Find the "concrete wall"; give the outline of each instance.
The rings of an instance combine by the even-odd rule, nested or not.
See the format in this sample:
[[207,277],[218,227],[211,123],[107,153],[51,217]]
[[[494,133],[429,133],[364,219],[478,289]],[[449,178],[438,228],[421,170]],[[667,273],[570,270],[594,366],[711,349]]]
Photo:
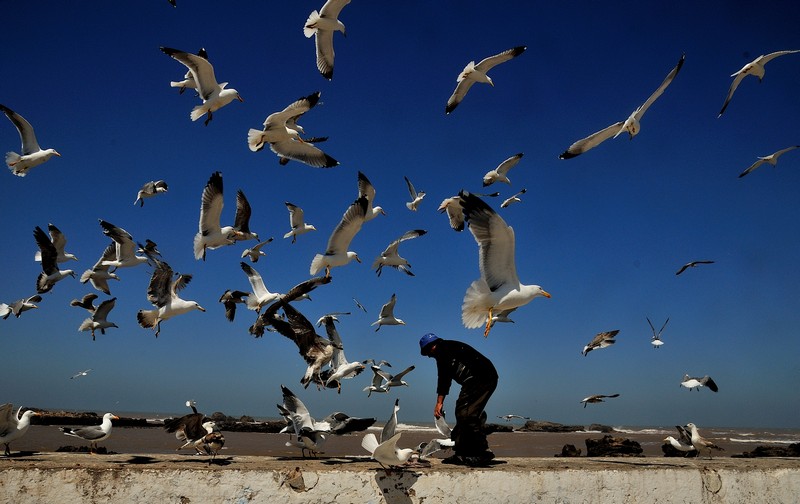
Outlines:
[[[427,503],[502,502],[611,503],[800,503],[800,460],[796,459],[685,461],[676,462],[672,459],[516,459],[486,469],[471,469],[441,465],[437,460],[432,467],[387,473],[369,461],[342,461],[268,460],[264,457],[237,457],[221,466],[208,466],[203,459],[134,457],[45,454],[33,461],[20,459],[0,461],[0,502],[17,503],[236,503]],[[299,464],[302,473],[289,474]]]

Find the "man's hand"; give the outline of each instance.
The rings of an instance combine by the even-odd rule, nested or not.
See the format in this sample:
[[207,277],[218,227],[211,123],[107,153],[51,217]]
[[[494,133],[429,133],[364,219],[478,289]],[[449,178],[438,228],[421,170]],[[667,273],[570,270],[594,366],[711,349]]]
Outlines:
[[444,396],[439,396],[438,395],[436,404],[434,410],[434,417],[438,419],[442,416],[443,406]]

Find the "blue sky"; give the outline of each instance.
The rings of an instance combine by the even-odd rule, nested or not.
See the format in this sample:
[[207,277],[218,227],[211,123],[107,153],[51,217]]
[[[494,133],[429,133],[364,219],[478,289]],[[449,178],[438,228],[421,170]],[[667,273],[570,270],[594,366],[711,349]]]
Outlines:
[[[3,402],[50,408],[179,412],[190,397],[205,411],[275,417],[281,382],[295,391],[318,417],[337,410],[356,416],[388,417],[395,398],[401,398],[401,421],[430,421],[435,401],[435,361],[418,356],[418,338],[427,332],[468,342],[493,360],[500,373],[500,386],[488,406],[489,416],[512,413],[566,423],[798,427],[798,293],[800,150],[739,180],[736,176],[759,157],[798,143],[800,53],[770,61],[763,82],[746,77],[722,118],[716,118],[735,72],[760,54],[800,47],[797,2],[763,2],[756,8],[732,2],[581,2],[560,3],[451,1],[394,3],[356,0],[341,11],[348,37],[335,34],[335,74],[329,83],[316,71],[313,41],[302,36],[303,22],[322,2],[218,2],[179,0],[177,10],[161,0],[123,2],[3,2],[16,20],[2,30],[3,82],[0,101],[32,122],[42,147],[54,147],[62,154],[19,179],[6,171],[0,184],[0,209],[5,217],[0,259],[6,266],[0,300],[8,303],[35,293],[34,227],[54,223],[66,234],[77,274],[93,265],[108,242],[96,220],[102,218],[129,231],[136,240],[153,239],[174,270],[195,275],[181,296],[207,308],[164,322],[159,339],[136,323],[135,312],[147,308],[148,266],[122,270],[111,288],[118,303],[109,318],[120,326],[96,338],[76,331],[86,313],[67,304],[92,289],[72,278],[60,282],[35,310],[1,322]],[[312,321],[329,311],[352,311],[339,325],[349,359],[387,359],[399,370],[414,363],[408,388],[366,398],[369,371],[345,383],[341,395],[299,386],[305,366],[292,342],[271,332],[256,340],[246,332],[255,315],[242,309],[230,324],[217,300],[224,289],[250,289],[239,263],[243,244],[211,251],[204,263],[191,256],[201,192],[212,171],[223,173],[226,200],[222,224],[232,223],[236,189],[243,188],[254,210],[250,228],[274,241],[256,267],[272,291],[283,292],[309,277],[308,266],[356,194],[357,171],[368,175],[387,214],[365,225],[350,245],[364,261],[333,269],[333,281],[296,306]],[[523,203],[499,210],[500,198],[488,201],[516,231],[518,272],[522,282],[541,284],[553,299],[539,298],[514,313],[515,324],[496,325],[488,339],[461,326],[460,307],[466,287],[478,277],[477,246],[469,232],[454,233],[435,207],[462,188],[480,192],[482,175],[518,151],[526,154],[499,189],[504,198],[526,187]],[[307,135],[331,137],[322,147],[342,165],[322,171],[293,161],[282,167],[271,152],[250,153],[245,140],[248,128],[259,128],[267,115],[317,90],[323,102],[301,119]],[[219,81],[228,81],[244,98],[219,110],[207,128],[187,116],[199,99],[169,87],[186,69],[158,50],[161,45],[193,52],[205,46]],[[626,117],[654,91],[684,52],[687,58],[679,76],[643,117],[641,133],[631,141],[621,135],[570,161],[557,158],[572,142]],[[496,87],[477,84],[449,117],[443,109],[464,65],[518,45],[527,45],[525,54],[490,71]],[[400,247],[416,277],[387,269],[378,279],[369,264],[395,237],[419,227],[429,233]],[[300,205],[317,229],[292,243],[281,236],[290,229],[284,200]],[[408,325],[375,330],[370,325],[392,293],[397,293],[396,315]],[[678,386],[683,374],[713,376],[721,392],[690,392]],[[166,179],[170,191],[135,208],[132,203],[142,183]],[[579,351],[599,331],[620,329],[615,346],[582,356]],[[408,212],[404,175],[428,194],[417,213]],[[2,152],[19,149],[18,135],[9,121],[1,119]],[[646,315],[659,327],[670,316],[661,350],[652,349]],[[620,392],[618,399],[581,408],[582,397]],[[680,265],[699,258],[716,262],[675,276]],[[68,377],[86,367],[94,371],[78,381]],[[368,307],[369,315],[355,309],[353,296]],[[444,405],[452,411],[455,394]]]

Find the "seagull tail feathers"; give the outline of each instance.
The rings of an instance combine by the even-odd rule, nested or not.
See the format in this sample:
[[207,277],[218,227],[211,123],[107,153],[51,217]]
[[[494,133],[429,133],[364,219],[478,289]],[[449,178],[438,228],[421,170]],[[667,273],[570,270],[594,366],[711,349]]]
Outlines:
[[195,259],[198,260],[202,259],[204,255],[204,249],[202,241],[202,233],[197,233],[194,238],[193,244],[193,248]]
[[202,104],[194,107],[190,113],[190,117],[192,121],[196,121],[199,119],[209,111],[205,105],[206,104]]
[[320,272],[324,267],[324,258],[323,254],[316,254],[311,263],[310,270],[310,274],[313,276]]
[[306,38],[309,38],[315,35],[317,31],[315,24],[319,21],[320,15],[317,10],[313,10],[308,17],[303,29],[303,32]]
[[376,450],[379,445],[376,437],[374,433],[367,433],[362,440],[361,445],[367,451],[372,454]]
[[260,151],[264,146],[263,135],[263,131],[256,129],[249,129],[248,134],[248,145],[251,151],[256,152]]
[[38,275],[36,283],[37,293],[42,294],[47,292],[51,290],[53,286],[52,284],[48,284],[47,279],[47,275],[43,272]]
[[465,294],[462,306],[462,323],[467,328],[477,328],[483,326],[485,323],[488,311],[491,306],[486,303],[490,295],[490,291],[487,283],[483,279],[479,279],[472,282]]
[[137,320],[141,327],[146,328],[153,328],[157,325],[158,309],[152,310],[140,310],[137,314]]
[[15,152],[7,152],[5,156],[5,161],[8,167],[14,172],[14,167],[21,159],[21,155]]
[[91,317],[87,317],[82,323],[79,327],[78,331],[80,332],[84,331],[88,331],[92,329],[92,326],[93,322]]

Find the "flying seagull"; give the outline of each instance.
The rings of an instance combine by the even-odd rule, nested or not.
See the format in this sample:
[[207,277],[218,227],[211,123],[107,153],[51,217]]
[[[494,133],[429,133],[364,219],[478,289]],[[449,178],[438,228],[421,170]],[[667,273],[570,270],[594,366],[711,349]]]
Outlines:
[[90,454],[96,453],[97,447],[97,443],[106,439],[110,436],[112,427],[112,420],[119,420],[119,417],[111,413],[106,413],[103,417],[102,424],[98,426],[89,426],[78,428],[60,427],[61,431],[66,435],[80,438],[90,442]]
[[724,449],[707,439],[701,436],[695,424],[689,423],[685,426],[691,433],[691,442],[694,449],[698,451],[698,455],[702,450],[706,450],[710,459],[712,450],[724,451]]
[[598,333],[582,350],[582,353],[585,357],[591,351],[598,348],[605,348],[612,345],[616,342],[614,339],[619,332],[619,330],[615,330],[611,331]]
[[515,261],[515,237],[513,229],[487,204],[475,195],[462,191],[460,195],[460,203],[470,230],[479,247],[479,261],[480,277],[469,286],[464,297],[462,307],[462,322],[466,328],[476,328],[485,324],[484,336],[488,336],[491,329],[493,311],[501,311],[520,307],[540,296],[551,298],[550,294],[537,285],[526,285],[521,283],[517,275]]
[[398,249],[401,242],[422,236],[428,232],[421,229],[417,229],[408,231],[388,245],[384,251],[376,258],[372,266],[376,270],[377,276],[380,276],[384,266],[389,266],[405,273],[410,276],[414,276],[414,273],[409,270],[411,266],[405,258],[399,256]]
[[512,196],[508,198],[501,203],[501,208],[506,208],[512,204],[518,202],[522,202],[520,196],[528,191],[524,188]]
[[358,308],[362,310],[364,313],[368,313],[367,309],[354,297],[353,296],[353,300]]
[[237,190],[236,209],[233,228],[235,232],[233,239],[236,241],[257,240],[259,239],[258,234],[250,230],[249,223],[252,212],[251,207],[243,191],[241,189]]
[[[148,257],[136,255],[136,245],[128,232],[100,218],[99,222],[104,234],[112,239],[115,244],[115,253],[113,257],[99,261],[100,266],[114,267],[114,269],[126,267],[131,267],[148,262]],[[104,256],[109,252],[106,249]]]
[[228,104],[235,99],[243,103],[243,100],[234,88],[226,89],[227,82],[218,84],[216,80],[213,67],[207,59],[203,57],[168,47],[160,47],[161,51],[186,66],[191,73],[196,85],[200,97],[204,103],[193,108],[190,115],[191,120],[195,121],[204,115],[208,115],[204,123],[206,127],[213,117],[213,112]]
[[263,246],[267,245],[273,241],[272,237],[253,246],[254,247],[246,248],[242,253],[241,258],[249,257],[252,263],[257,263],[261,256],[266,256],[265,252],[261,250]]
[[187,301],[180,298],[178,293],[192,280],[192,275],[180,274],[173,280],[173,269],[165,262],[159,261],[153,271],[147,292],[147,299],[157,308],[150,310],[139,310],[137,314],[137,322],[144,328],[154,328],[156,338],[160,332],[160,324],[164,321],[176,316],[195,310],[206,312],[204,308],[194,301]]
[[379,318],[370,325],[377,325],[375,330],[376,332],[384,325],[405,325],[404,321],[398,318],[396,318],[393,312],[397,299],[396,294],[393,293],[389,301],[383,305],[380,311]]
[[315,36],[316,56],[317,68],[324,78],[331,80],[333,75],[334,61],[333,36],[335,31],[340,31],[346,36],[345,25],[337,19],[343,7],[351,2],[349,0],[327,0],[319,12],[315,10],[311,12],[304,26],[303,31],[306,38]]
[[24,177],[30,169],[47,161],[53,156],[61,156],[56,150],[51,148],[43,150],[40,147],[35,136],[33,127],[21,116],[7,107],[0,104],[0,108],[14,125],[17,129],[21,140],[21,154],[14,152],[10,152],[6,153],[5,162],[14,175]]
[[110,328],[119,328],[116,324],[107,320],[108,314],[115,307],[116,298],[111,298],[100,303],[93,312],[90,317],[86,318],[79,327],[78,331],[91,331],[93,342],[95,339],[95,331],[100,330],[101,334],[105,334],[105,329]]
[[205,259],[207,250],[234,244],[236,240],[237,230],[232,226],[221,227],[220,221],[223,204],[223,181],[221,173],[217,171],[211,175],[202,193],[198,233],[194,237],[193,247],[195,259]]
[[669,85],[681,69],[686,55],[683,55],[676,66],[671,70],[661,84],[652,95],[625,120],[617,122],[587,137],[577,141],[570,146],[566,151],[559,156],[560,159],[567,159],[575,157],[595,147],[606,140],[611,138],[615,138],[622,133],[628,131],[630,140],[640,132],[640,121],[647,110]]
[[[197,84],[195,81],[191,70],[187,70],[182,81],[170,81],[170,87],[174,87],[179,89],[179,94],[183,94],[183,93],[187,88],[192,89],[197,89]],[[207,60],[209,59],[207,52],[205,48],[201,48],[197,53],[197,55]]]
[[72,299],[70,302],[70,306],[86,309],[90,314],[94,313],[97,308],[94,304],[94,300],[98,298],[98,295],[94,293],[88,293],[80,299]]
[[338,393],[341,393],[341,380],[352,378],[364,371],[366,365],[359,361],[348,362],[344,353],[344,346],[341,338],[335,326],[335,322],[338,320],[335,314],[329,314],[322,317],[318,323],[325,323],[326,333],[333,347],[333,354],[330,364],[332,372],[327,377],[325,381],[326,388],[335,382]]
[[[71,260],[77,261],[78,259],[75,255],[65,252],[65,248],[67,240],[65,236],[56,226],[49,222],[48,227],[48,233],[57,253],[56,262],[61,263]],[[36,251],[33,259],[37,262],[41,262],[41,251]]]
[[360,170],[358,173],[358,187],[359,197],[365,197],[368,203],[366,212],[365,221],[368,221],[374,218],[379,214],[386,215],[386,213],[381,206],[373,206],[374,197],[376,192],[374,187],[366,176]]
[[518,164],[524,154],[522,153],[518,153],[505,160],[494,169],[486,173],[483,177],[483,186],[485,187],[497,182],[503,182],[511,185],[511,183],[507,176],[509,170]]
[[761,83],[765,74],[765,67],[766,63],[779,56],[796,53],[800,52],[800,50],[785,50],[771,53],[766,55],[762,55],[747,64],[738,71],[730,76],[734,78],[729,89],[724,103],[719,113],[718,117],[722,116],[740,82],[748,75],[752,75],[758,78]]
[[233,322],[235,316],[236,304],[242,303],[242,304],[246,303],[245,297],[249,295],[247,292],[236,290],[226,290],[219,299],[219,302],[224,304],[225,310],[225,314],[228,321]]
[[488,71],[498,64],[508,61],[523,53],[527,48],[524,46],[518,46],[482,60],[476,65],[474,61],[470,61],[459,75],[457,79],[457,85],[453,93],[448,100],[445,111],[449,115],[459,104],[464,98],[471,87],[475,82],[487,83],[494,87],[492,79],[487,75]]
[[332,361],[334,347],[330,341],[318,335],[315,331],[313,324],[301,313],[290,304],[283,304],[283,310],[287,320],[282,320],[274,316],[268,321],[280,334],[293,341],[296,345],[300,354],[308,366],[306,371],[300,382],[306,389],[313,380],[317,383],[325,383],[320,374],[323,367]]
[[695,267],[701,264],[712,264],[715,262],[711,260],[700,260],[698,261],[692,261],[685,264],[676,272],[676,275],[679,275],[684,272],[687,268],[690,268]]
[[145,183],[138,192],[134,205],[139,204],[142,208],[144,204],[144,199],[149,198],[168,191],[168,184],[163,180],[159,180],[157,181],[150,181]]
[[36,226],[34,230],[34,238],[40,250],[41,263],[42,271],[37,278],[36,285],[37,293],[42,294],[50,291],[57,282],[68,276],[76,277],[74,271],[69,269],[65,270],[59,270],[57,264],[58,253],[56,247],[50,239],[40,227]]
[[443,200],[437,209],[440,214],[446,212],[452,229],[459,232],[463,231],[465,223],[463,211],[460,202],[460,196],[456,195],[457,196],[450,197]]
[[410,366],[397,374],[393,375],[382,369],[380,366],[372,365],[371,368],[373,372],[373,379],[370,385],[364,388],[363,391],[368,391],[368,398],[372,392],[383,393],[387,393],[392,387],[403,386],[410,386],[403,378],[407,374],[415,369],[414,365]]
[[295,160],[317,168],[328,168],[336,166],[339,162],[318,148],[314,146],[313,142],[303,140],[300,136],[300,128],[295,123],[303,114],[318,104],[320,97],[320,91],[298,99],[281,111],[270,114],[263,123],[263,130],[249,129],[248,134],[248,146],[253,153],[262,150],[265,144],[269,144],[271,150],[280,157]]
[[81,283],[91,282],[92,286],[96,289],[110,296],[110,289],[108,284],[108,280],[120,280],[117,274],[109,272],[110,266],[102,263],[116,260],[116,245],[114,241],[111,241],[93,267],[84,271],[79,279]]
[[20,299],[8,305],[4,303],[0,303],[0,316],[3,319],[7,319],[12,313],[18,319],[21,313],[38,307],[35,303],[41,302],[42,298],[40,295],[36,294],[27,298]]
[[419,205],[425,196],[425,191],[417,191],[411,182],[408,178],[404,176],[405,181],[408,189],[411,200],[408,202],[406,202],[406,206],[409,210],[413,211],[417,211]]
[[283,385],[281,385],[283,400],[283,404],[278,404],[277,406],[282,415],[286,418],[289,428],[293,429],[298,441],[293,441],[287,442],[286,446],[296,446],[301,448],[301,453],[305,458],[305,451],[308,450],[315,455],[320,452],[330,430],[330,424],[323,421],[316,421],[311,415],[307,407],[293,392]]
[[513,419],[517,419],[530,420],[530,417],[527,417],[515,414],[508,414],[504,415],[498,416],[498,418],[506,420],[508,422],[512,420]]
[[70,379],[73,379],[83,377],[88,375],[88,373],[92,371],[92,367],[88,369],[84,370],[77,373],[71,376]]
[[284,235],[284,239],[292,237],[292,243],[295,243],[298,235],[317,230],[313,225],[304,222],[304,212],[301,208],[289,202],[284,202],[289,212],[289,215],[291,230]]
[[[280,296],[277,301],[268,306],[259,316],[256,321],[249,329],[249,333],[258,338],[263,336],[264,330],[267,326],[272,325],[273,320],[281,320],[277,313],[280,308],[285,306],[294,301],[305,298],[309,292],[315,289],[320,285],[330,283],[333,277],[327,277],[321,276],[309,279],[294,286],[286,293]],[[291,336],[290,339],[295,339]]]
[[604,398],[616,398],[621,394],[616,394],[608,395],[596,394],[598,395],[593,395],[586,397],[580,401],[583,405],[584,409],[588,403],[593,403],[604,402]]
[[262,277],[257,271],[245,262],[241,262],[240,266],[247,276],[253,292],[248,293],[246,303],[248,309],[260,312],[262,307],[271,303],[280,297],[280,294],[270,292],[266,287]]
[[718,392],[718,386],[710,376],[706,375],[702,377],[691,377],[687,374],[685,374],[680,384],[681,386],[686,388],[690,390],[695,389],[700,390],[700,387],[707,387],[713,392]]
[[758,157],[757,161],[751,165],[741,173],[739,174],[739,178],[743,177],[760,166],[765,163],[769,163],[773,166],[776,166],[778,161],[779,156],[785,153],[795,149],[800,148],[800,145],[795,145],[775,152],[767,156],[762,157]]
[[15,440],[21,438],[27,431],[30,425],[30,417],[37,416],[41,414],[32,410],[28,410],[23,413],[21,406],[14,415],[12,403],[6,403],[0,406],[0,443],[4,445],[4,454],[7,458],[11,455],[10,450],[10,443]]
[[310,274],[315,275],[324,269],[326,276],[330,276],[330,268],[346,265],[354,259],[358,262],[361,262],[356,252],[347,250],[356,233],[360,230],[365,220],[368,203],[366,198],[361,196],[350,205],[343,215],[341,220],[329,237],[325,254],[316,254],[311,263]]
[[653,334],[651,340],[651,344],[657,349],[664,344],[661,339],[661,335],[664,329],[669,321],[668,317],[658,332],[657,333],[652,323],[648,316],[646,318],[651,328]]

